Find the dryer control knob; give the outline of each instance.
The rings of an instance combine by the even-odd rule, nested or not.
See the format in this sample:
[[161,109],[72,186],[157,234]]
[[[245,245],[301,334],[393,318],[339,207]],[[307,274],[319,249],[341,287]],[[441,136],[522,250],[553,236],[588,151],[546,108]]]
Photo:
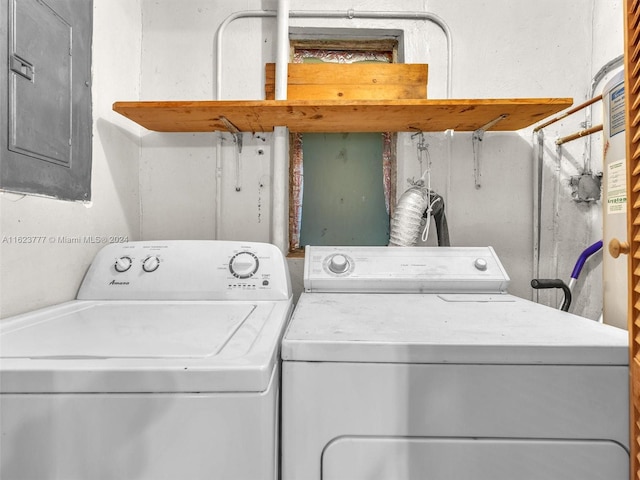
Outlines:
[[144,271],[149,273],[154,271],[158,269],[160,262],[159,258],[156,256],[148,256],[143,262],[142,267]]
[[474,263],[475,268],[481,271],[483,271],[487,270],[488,265],[486,260],[482,258],[477,258]]
[[115,270],[120,273],[126,272],[132,265],[132,259],[128,256],[124,256],[117,259],[114,265]]
[[336,254],[329,260],[328,267],[331,272],[338,274],[346,272],[349,268],[350,265],[348,260],[345,256],[340,254]]

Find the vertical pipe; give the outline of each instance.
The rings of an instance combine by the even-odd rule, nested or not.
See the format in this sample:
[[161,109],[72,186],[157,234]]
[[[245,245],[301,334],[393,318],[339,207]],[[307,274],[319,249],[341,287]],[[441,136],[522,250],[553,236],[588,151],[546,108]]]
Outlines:
[[286,219],[288,212],[288,170],[289,166],[288,149],[288,128],[280,126],[274,128],[273,145],[272,190],[273,188],[271,211],[271,242],[279,248],[284,254],[288,253],[288,231]]
[[453,219],[452,212],[453,199],[452,196],[452,183],[451,178],[452,174],[451,165],[453,165],[453,149],[454,129],[449,129],[444,132],[446,140],[447,146],[446,172],[445,209],[445,214],[449,219]]
[[215,233],[215,240],[221,240],[221,228],[222,206],[222,146],[223,136],[222,132],[217,132],[216,145],[216,159],[215,180],[216,190],[215,194],[216,198]]
[[[272,182],[271,223],[271,242],[279,248],[285,255],[288,251],[288,230],[287,225],[288,203],[288,172],[289,166],[288,143],[288,130],[285,126],[274,127]],[[290,0],[278,0],[277,23],[277,44],[275,90],[275,100],[287,100],[287,83],[289,52],[289,39],[288,35]]]
[[286,100],[287,96],[287,82],[289,55],[289,38],[288,34],[289,26],[289,12],[290,0],[278,0],[277,23],[277,42],[276,63],[275,96],[275,100]]
[[[553,248],[551,262],[555,269],[551,274],[551,278],[559,278],[559,268],[558,261],[559,257],[560,227],[559,222],[561,206],[560,200],[561,190],[562,161],[563,159],[563,147],[560,145],[556,147],[556,153],[557,161],[554,168],[553,212],[552,235]],[[560,304],[557,289],[555,295],[555,303],[559,309]]]
[[[540,130],[533,133],[533,160],[532,164],[533,168],[533,183],[534,187],[533,192],[533,259],[532,278],[540,278],[540,262],[542,235],[542,201],[544,150],[544,131]],[[540,297],[537,289],[532,289],[532,300],[538,302]]]
[[[275,12],[257,11],[244,11],[234,13],[225,19],[219,27],[216,36],[215,96],[213,97],[217,100],[222,100],[222,73],[223,39],[224,33],[229,24],[238,19],[243,18],[256,18],[271,17],[275,16]],[[216,201],[215,228],[215,239],[221,239],[222,237],[222,180],[223,165],[222,152],[223,152],[222,143],[224,140],[224,136],[222,132],[218,132],[216,143],[216,177],[215,182],[216,188],[215,195]]]

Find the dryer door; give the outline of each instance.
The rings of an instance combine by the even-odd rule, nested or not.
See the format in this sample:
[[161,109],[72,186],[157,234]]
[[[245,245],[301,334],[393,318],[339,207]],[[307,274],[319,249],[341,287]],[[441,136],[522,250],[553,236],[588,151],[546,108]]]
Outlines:
[[628,479],[628,454],[622,446],[613,442],[602,441],[542,440],[527,440],[476,438],[406,438],[372,437],[342,437],[329,445],[323,454],[322,471],[322,480],[336,480],[340,479],[361,480],[376,478],[448,480],[471,478],[479,480],[525,480],[544,479],[565,480]]

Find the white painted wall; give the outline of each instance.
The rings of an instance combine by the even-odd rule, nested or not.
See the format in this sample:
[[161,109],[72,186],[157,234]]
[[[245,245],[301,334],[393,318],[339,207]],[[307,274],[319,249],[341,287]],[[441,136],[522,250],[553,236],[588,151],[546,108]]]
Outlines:
[[[543,213],[540,267],[539,277],[548,278],[560,277],[567,281],[581,250],[602,238],[602,202],[588,203],[577,203],[571,198],[570,177],[581,174],[590,163],[593,174],[602,173],[602,134],[598,133],[563,145],[562,150],[557,150],[555,140],[583,129],[591,113],[591,125],[602,124],[602,102],[597,102],[591,108],[580,111],[544,130],[544,142]],[[606,64],[620,56],[623,51],[623,29],[622,0],[616,0],[611,2],[584,2],[585,23],[585,37],[590,52],[580,76],[581,84],[576,84],[574,96],[576,103],[581,103],[601,93],[612,73],[605,75],[599,83],[593,83],[595,77]],[[575,287],[572,311],[596,320],[602,312],[602,251],[588,261]],[[562,301],[562,296],[540,294],[540,302],[554,305]]]
[[[142,130],[109,110],[115,100],[170,100],[215,98],[216,29],[234,11],[276,9],[276,0],[217,1],[203,0],[95,0],[94,79],[94,200],[91,208],[47,200],[2,197],[3,235],[39,233],[122,233],[147,239],[213,238],[270,241],[271,136],[244,134],[239,186],[236,192],[236,152],[231,135],[155,133]],[[389,0],[355,0],[346,5],[342,0],[291,0],[291,10],[364,11],[430,11],[448,23],[453,35],[453,98],[530,97],[574,97],[578,103],[586,99],[594,71],[622,50],[622,0],[603,3],[596,0],[541,0],[535,3],[503,0],[414,0],[396,3]],[[533,274],[533,156],[531,128],[517,133],[486,133],[482,146],[482,185],[478,190],[474,185],[471,133],[455,133],[451,141],[441,131],[428,134],[433,167],[432,186],[446,197],[449,225],[453,245],[494,245],[512,279],[511,293],[531,299],[529,282]],[[49,245],[35,248],[14,246],[2,249],[3,304],[8,314],[71,298],[95,247]],[[275,19],[242,19],[229,24],[223,39],[221,99],[263,99],[264,63],[275,61]],[[446,97],[446,54],[443,33],[438,27],[420,20],[354,20],[291,19],[291,26],[404,29],[405,35],[405,62],[430,63],[429,97]],[[549,239],[557,224],[558,258],[542,266],[566,279],[579,252],[597,233],[599,219],[594,208],[580,209],[563,197],[558,218],[552,208],[545,210],[543,224],[544,242],[541,259],[556,251]],[[403,134],[399,141],[398,194],[406,188],[406,178],[418,176],[415,139]],[[555,184],[564,189],[564,179],[586,147],[575,144],[561,164],[562,177],[553,177],[553,157],[546,155],[547,190]],[[571,132],[582,119],[570,119],[545,132],[548,143]],[[579,312],[592,317],[599,308],[597,291],[587,296]],[[292,262],[292,274],[298,291],[301,287],[300,261]],[[221,190],[216,192],[216,176],[221,175]],[[216,198],[222,215],[216,219]],[[23,287],[39,277],[31,289]]]
[[[0,245],[0,315],[4,317],[41,307],[73,299],[85,272],[96,252],[104,243],[65,243],[59,237],[82,241],[87,236],[122,236],[134,240],[139,238],[140,227],[138,183],[139,127],[111,111],[112,102],[122,99],[137,99],[140,71],[141,13],[140,2],[136,0],[94,0],[93,81],[93,144],[92,201],[88,204],[65,202],[53,199],[0,193],[1,224]],[[44,243],[27,244],[14,242],[20,237],[43,237]]]
[[[494,0],[467,2],[444,0],[393,2],[387,0],[355,1],[347,5],[337,0],[328,0],[319,5],[313,0],[291,0],[291,10],[366,11],[428,11],[436,14],[448,24],[453,34],[453,98],[526,97],[575,97],[577,103],[585,100],[593,73],[600,63],[622,47],[621,23],[613,20],[622,13],[620,1],[604,6],[593,0],[540,1],[532,8],[523,8],[523,3]],[[451,237],[454,245],[494,245],[512,278],[511,292],[530,299],[533,293],[528,283],[533,275],[533,165],[532,134],[530,129],[514,133],[486,133],[481,152],[482,184],[479,189],[474,186],[471,133],[455,133],[450,142],[441,131],[427,135],[433,164],[432,186],[446,196]],[[222,20],[235,10],[275,9],[277,2],[218,2],[213,10],[208,1],[179,1],[144,2],[144,23],[142,93],[144,99],[212,98],[215,91],[215,33]],[[213,134],[196,135],[190,148],[184,147],[182,135],[149,133],[144,137],[141,169],[144,237],[182,238],[186,230],[198,237],[211,238],[215,227],[215,206],[211,203],[215,182]],[[222,143],[222,217],[218,226],[220,238],[269,240],[268,223],[257,223],[257,204],[265,208],[266,182],[270,174],[270,157],[256,155],[253,146],[242,151],[242,190],[234,191],[236,168],[234,149],[229,135]],[[223,38],[222,99],[262,99],[264,63],[275,60],[275,19],[242,19],[230,23]],[[405,33],[405,61],[430,63],[429,96],[436,99],[446,97],[446,57],[444,37],[438,26],[418,20],[310,19],[291,19],[290,26],[403,29]],[[556,218],[552,208],[545,205],[541,258],[548,259],[557,249],[549,243],[554,224],[560,225],[558,255],[543,263],[542,273],[568,279],[574,261],[599,228],[597,206],[582,208],[563,195],[558,208],[562,217]],[[399,143],[398,194],[407,187],[406,178],[420,176],[414,140],[403,134]],[[563,162],[560,188],[565,189],[564,177],[571,174],[573,157],[583,151],[584,143]],[[181,215],[169,215],[170,222],[162,212],[173,212],[187,193],[194,204]],[[594,307],[580,307],[577,312],[593,317],[599,315],[599,301],[581,300]],[[555,129],[570,129],[580,122],[555,125]],[[152,148],[161,137],[166,150]],[[299,262],[292,264],[293,275],[299,277]],[[195,187],[182,179],[198,179]],[[546,135],[555,139],[555,130]]]

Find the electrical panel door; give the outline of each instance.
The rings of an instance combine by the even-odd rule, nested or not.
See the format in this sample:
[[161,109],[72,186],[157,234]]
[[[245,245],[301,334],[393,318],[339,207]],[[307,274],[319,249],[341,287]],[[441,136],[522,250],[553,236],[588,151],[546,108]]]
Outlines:
[[[46,4],[33,0],[13,1],[13,30],[10,41],[9,109],[9,149],[46,161],[67,165],[71,162],[71,118],[72,84],[71,79],[72,27]],[[38,31],[47,31],[45,36]]]
[[0,116],[6,128],[0,130],[0,190],[53,197],[58,199],[80,201],[90,201],[92,128],[91,99],[91,78],[92,0],[1,0],[0,5],[0,60],[4,66],[0,71]]

